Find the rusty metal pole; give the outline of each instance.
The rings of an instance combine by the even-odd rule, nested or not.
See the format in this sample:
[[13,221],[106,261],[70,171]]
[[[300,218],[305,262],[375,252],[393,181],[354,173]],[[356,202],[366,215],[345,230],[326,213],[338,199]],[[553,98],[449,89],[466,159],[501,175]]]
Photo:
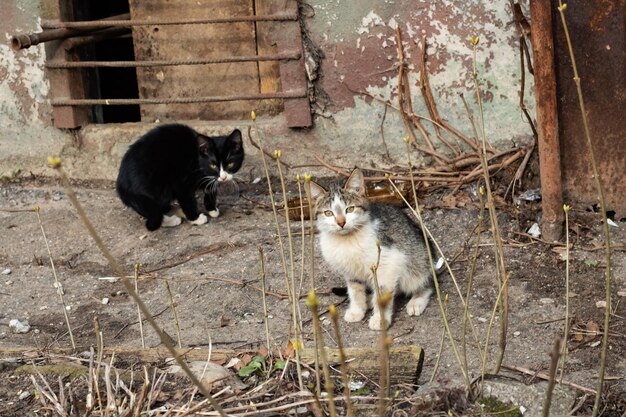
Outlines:
[[559,136],[557,106],[556,81],[554,61],[554,47],[552,27],[551,0],[531,0],[530,5],[532,27],[531,32],[531,39],[533,48],[535,89],[540,176],[542,195],[542,213],[541,228],[543,237],[550,241],[558,240],[562,237],[564,216],[562,194]]

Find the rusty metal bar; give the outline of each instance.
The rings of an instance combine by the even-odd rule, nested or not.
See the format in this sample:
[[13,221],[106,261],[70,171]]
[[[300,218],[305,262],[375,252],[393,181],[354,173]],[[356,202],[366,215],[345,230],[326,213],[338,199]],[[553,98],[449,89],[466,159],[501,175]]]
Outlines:
[[554,62],[554,45],[552,31],[551,0],[535,0],[530,2],[530,7],[532,26],[531,33],[534,61],[534,71],[538,140],[538,144],[542,198],[542,211],[541,230],[545,239],[551,241],[560,239],[562,235],[564,218],[562,193],[560,155],[557,104],[556,81]]
[[52,99],[50,103],[54,106],[81,106],[104,105],[119,105],[164,104],[183,104],[198,103],[217,102],[242,101],[272,99],[282,98],[286,99],[303,98],[308,96],[306,90],[297,90],[293,91],[246,95],[224,96],[189,97],[156,99],[60,99]]
[[301,55],[298,51],[269,55],[262,55],[240,56],[205,59],[185,60],[171,60],[149,61],[91,61],[57,62],[51,61],[45,64],[47,68],[56,69],[81,68],[107,67],[118,68],[146,67],[165,66],[198,65],[238,62],[272,61],[295,60],[300,59]]
[[[99,31],[101,27],[96,28],[92,27],[86,27],[88,28],[76,29],[62,28],[50,29],[46,29],[41,32],[28,34],[21,34],[13,36],[11,40],[11,47],[15,50],[25,49],[38,44],[55,40],[84,36],[91,34],[95,31]],[[126,19],[130,18],[130,14],[127,13],[102,19],[101,21]]]
[[91,28],[115,26],[122,26],[126,27],[137,26],[168,25],[201,24],[235,23],[240,22],[275,21],[297,21],[298,17],[297,14],[292,14],[281,13],[270,15],[243,16],[223,18],[182,20],[168,19],[131,20],[87,21],[66,22],[58,21],[52,21],[42,22],[42,28],[46,29],[69,28]]

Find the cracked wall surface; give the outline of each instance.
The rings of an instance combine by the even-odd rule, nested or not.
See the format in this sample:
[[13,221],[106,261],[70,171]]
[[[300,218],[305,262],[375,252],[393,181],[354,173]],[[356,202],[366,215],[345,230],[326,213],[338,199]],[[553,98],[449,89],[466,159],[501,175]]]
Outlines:
[[[318,99],[313,105],[316,115],[313,129],[291,130],[284,128],[281,115],[268,124],[268,146],[290,149],[292,153],[284,156],[302,164],[314,162],[314,155],[324,155],[328,161],[343,166],[390,166],[404,164],[406,157],[402,140],[406,133],[401,117],[392,107],[385,108],[380,99],[397,103],[398,73],[395,27],[401,27],[415,114],[428,117],[419,89],[421,65],[421,37],[425,37],[427,45],[427,70],[440,115],[466,134],[471,134],[471,128],[459,94],[464,94],[474,112],[478,112],[472,79],[472,50],[467,38],[477,35],[480,39],[477,50],[476,65],[484,103],[485,125],[488,140],[497,146],[510,147],[511,141],[532,135],[519,107],[520,70],[518,37],[508,3],[501,0],[462,1],[390,0],[315,0],[302,7],[307,37],[323,54],[315,81]],[[18,168],[32,169],[39,167],[41,155],[66,152],[73,142],[70,133],[52,128],[52,112],[49,103],[49,84],[44,70],[45,50],[41,45],[15,53],[9,46],[10,34],[38,31],[41,16],[47,14],[48,0],[16,0],[9,3],[0,25],[0,35],[5,41],[0,46],[0,172]],[[83,130],[78,134],[82,142],[114,139],[115,125]],[[115,178],[117,158],[105,158],[112,165],[96,169],[98,177]],[[526,106],[533,112],[532,77],[526,76]],[[389,150],[389,157],[384,157],[383,133]],[[87,167],[84,173],[77,169],[76,176],[91,176]],[[148,128],[138,123],[135,131],[139,134]],[[80,159],[82,153],[73,151],[66,153]],[[104,152],[102,147],[84,147]]]

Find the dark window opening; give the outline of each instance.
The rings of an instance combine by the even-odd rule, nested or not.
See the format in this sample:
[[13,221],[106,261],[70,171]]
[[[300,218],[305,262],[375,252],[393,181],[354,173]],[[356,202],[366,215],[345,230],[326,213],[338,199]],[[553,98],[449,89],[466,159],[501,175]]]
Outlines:
[[[84,73],[89,97],[100,99],[131,98],[139,98],[136,68],[106,68],[102,67],[85,69]],[[135,61],[132,35],[128,35],[80,46],[77,51],[81,60],[98,61]],[[130,12],[128,0],[74,0],[73,7],[76,20],[97,20]],[[139,105],[107,106],[98,105],[92,107],[92,121],[99,123],[111,123],[132,122],[141,121]]]

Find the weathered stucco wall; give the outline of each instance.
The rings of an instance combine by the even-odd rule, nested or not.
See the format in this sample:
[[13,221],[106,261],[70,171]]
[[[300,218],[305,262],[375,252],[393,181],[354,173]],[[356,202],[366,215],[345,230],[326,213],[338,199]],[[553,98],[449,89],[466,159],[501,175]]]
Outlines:
[[[269,149],[281,148],[286,159],[299,164],[316,163],[313,155],[323,155],[328,162],[344,166],[399,165],[406,160],[402,139],[406,132],[399,114],[390,107],[386,112],[381,102],[352,91],[361,91],[396,103],[398,78],[395,27],[401,27],[407,57],[415,114],[429,116],[419,91],[421,36],[427,39],[427,68],[440,115],[469,135],[471,131],[459,94],[463,93],[476,112],[471,75],[472,52],[467,38],[479,35],[477,65],[484,99],[487,137],[494,144],[509,147],[513,138],[530,135],[530,130],[518,106],[520,71],[517,38],[508,3],[501,0],[460,1],[370,0],[349,1],[339,0],[316,0],[304,9],[306,26],[311,41],[326,56],[321,61],[316,83],[320,93],[315,107],[317,114],[313,129],[291,130],[283,127],[282,118],[263,120]],[[43,70],[44,48],[40,46],[16,53],[9,48],[9,36],[14,33],[37,30],[42,0],[16,0],[7,5],[5,18],[0,21],[0,32],[5,40],[0,46],[0,127],[0,173],[17,168],[36,170],[47,153],[61,152],[68,158],[75,176],[113,179],[123,146],[111,146],[117,141],[127,142],[147,129],[147,125],[125,126],[116,134],[115,126],[91,127],[80,132],[83,148],[75,149],[68,133],[51,128],[51,108],[46,102],[49,86]],[[383,128],[391,159],[384,159],[380,128],[384,116]],[[532,96],[527,89],[526,99],[529,109],[533,108]],[[204,131],[220,130],[211,122]],[[226,129],[239,123],[227,123]]]
[[11,35],[18,33],[26,33],[40,30],[40,16],[47,14],[39,0],[15,0],[2,3],[2,18],[0,22],[0,86],[0,176],[9,175],[16,169],[29,170],[35,173],[45,172],[45,155],[59,153],[69,135],[51,126],[51,108],[47,101],[49,90],[49,84],[44,73],[45,52],[42,44],[17,53],[12,50],[10,45]]

